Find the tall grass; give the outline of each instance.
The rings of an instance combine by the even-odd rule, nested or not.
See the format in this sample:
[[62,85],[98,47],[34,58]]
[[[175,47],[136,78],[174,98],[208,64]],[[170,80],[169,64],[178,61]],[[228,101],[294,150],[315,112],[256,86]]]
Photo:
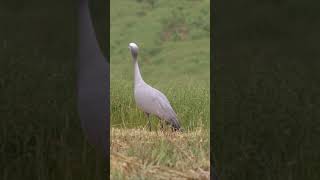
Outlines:
[[[162,89],[159,85],[159,88],[167,97],[178,116],[178,118],[182,126],[186,130],[192,130],[197,127],[201,127],[209,130],[210,112],[210,95],[209,88],[202,87],[196,86],[185,86],[179,85],[177,86],[166,86]],[[141,110],[137,108],[134,100],[132,83],[125,81],[113,81],[111,88],[111,92],[110,96],[111,100],[111,123],[112,127],[130,128],[139,127],[143,127],[147,123],[147,119]],[[157,127],[157,124],[159,120],[155,117],[151,116],[151,119],[153,127]]]

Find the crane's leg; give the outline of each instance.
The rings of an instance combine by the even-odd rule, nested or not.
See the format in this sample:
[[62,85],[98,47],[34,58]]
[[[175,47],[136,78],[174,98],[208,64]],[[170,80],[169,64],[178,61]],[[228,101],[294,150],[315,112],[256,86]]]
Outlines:
[[163,131],[163,120],[159,117],[157,116],[158,119],[160,124],[160,130]]
[[150,131],[151,131],[151,127],[150,114],[149,113],[145,113],[147,117],[148,121],[148,126]]
[[159,117],[160,129],[162,132],[163,130],[163,122]]

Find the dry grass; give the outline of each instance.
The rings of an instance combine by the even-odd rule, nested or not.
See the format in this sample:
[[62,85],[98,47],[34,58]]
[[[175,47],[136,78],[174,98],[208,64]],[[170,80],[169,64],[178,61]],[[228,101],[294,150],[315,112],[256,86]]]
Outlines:
[[111,173],[110,178],[113,179],[209,179],[209,171],[210,167],[209,154],[209,135],[207,131],[202,129],[198,129],[192,132],[174,133],[170,131],[161,132],[161,131],[150,132],[144,129],[124,129],[112,128],[111,135]]

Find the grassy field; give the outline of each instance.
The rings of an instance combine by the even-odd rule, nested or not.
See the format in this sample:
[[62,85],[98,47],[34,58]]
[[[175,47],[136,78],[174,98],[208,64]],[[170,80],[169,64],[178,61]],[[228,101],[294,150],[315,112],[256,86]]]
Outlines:
[[208,157],[209,155],[209,144],[208,133],[201,128],[200,129],[185,133],[157,132],[159,131],[152,132],[142,129],[123,129],[113,128],[111,134],[112,141],[111,148],[111,179],[125,179],[125,177],[129,177],[132,179],[168,179],[172,178],[177,179],[209,179],[210,162]]
[[[186,178],[190,177],[207,178],[209,171],[209,143],[210,109],[210,62],[209,33],[210,29],[209,18],[209,0],[191,1],[157,1],[153,0],[121,1],[112,0],[111,5],[111,28],[110,41],[111,73],[110,84],[112,141],[111,150],[111,179],[117,179],[127,177],[131,179],[168,179],[168,173],[173,177]],[[165,94],[171,103],[177,114],[181,124],[185,132],[177,134],[157,131],[159,127],[158,120],[152,116],[152,132],[144,131],[147,121],[144,114],[135,105],[133,94],[133,69],[131,57],[128,47],[129,42],[136,42],[140,48],[140,53],[138,59],[142,75],[145,81]]]

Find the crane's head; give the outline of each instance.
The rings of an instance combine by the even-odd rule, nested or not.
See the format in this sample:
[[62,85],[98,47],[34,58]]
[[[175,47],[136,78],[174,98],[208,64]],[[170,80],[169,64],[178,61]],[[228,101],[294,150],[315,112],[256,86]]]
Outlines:
[[139,49],[137,45],[134,43],[130,43],[128,47],[129,48],[134,59],[136,59],[138,55],[138,49]]

